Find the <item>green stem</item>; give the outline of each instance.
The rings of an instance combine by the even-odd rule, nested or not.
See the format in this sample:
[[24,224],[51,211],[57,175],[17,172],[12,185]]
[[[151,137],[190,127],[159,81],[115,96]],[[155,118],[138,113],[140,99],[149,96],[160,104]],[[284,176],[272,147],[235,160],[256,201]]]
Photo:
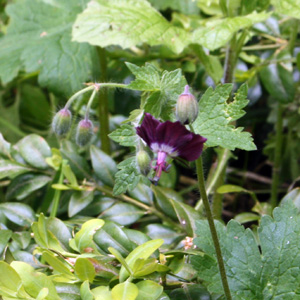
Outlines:
[[[224,291],[227,300],[231,300],[232,299],[227,278],[225,267],[223,259],[220,245],[213,217],[205,187],[205,182],[204,177],[202,157],[200,156],[196,161],[196,166],[198,182],[198,186],[203,202],[209,226],[213,241],[216,253],[218,264],[219,270]],[[190,125],[191,132],[194,132],[192,125]]]
[[[108,154],[110,154],[110,140],[108,136],[109,132],[109,120],[108,97],[108,93],[106,89],[105,89],[100,93],[99,94],[98,115],[100,127],[100,134],[101,146],[102,150]],[[100,62],[101,76],[101,81],[104,81],[103,82],[107,81],[107,65],[106,52],[104,48],[98,47],[98,54]]]
[[205,188],[205,184],[203,170],[202,158],[201,156],[197,159],[196,164],[198,181],[199,185],[199,189],[203,202],[206,213],[207,218],[211,233],[215,249],[220,273],[223,287],[225,295],[227,299],[227,300],[231,300],[232,299],[227,279],[224,262],[223,259],[220,245],[217,233],[214,222],[213,217],[208,198],[206,192]]
[[296,19],[294,20],[293,21],[293,26],[291,28],[290,38],[289,41],[289,45],[288,47],[291,54],[291,56],[293,56],[295,45],[297,39],[298,31],[298,27],[299,23],[297,19]]
[[272,208],[275,208],[277,204],[277,197],[278,193],[279,179],[281,163],[282,142],[283,134],[283,108],[282,104],[278,104],[277,114],[277,118],[275,128],[276,128],[275,147],[275,155],[273,169],[272,175],[271,196],[270,203]]
[[182,232],[183,228],[177,223],[157,210],[156,209],[155,207],[149,206],[141,202],[126,195],[122,194],[117,196],[113,195],[112,191],[111,191],[107,188],[100,186],[96,186],[96,189],[106,194],[110,197],[113,197],[125,202],[130,203],[142,209],[155,215],[159,218],[167,223],[168,223],[173,227]]
[[[56,216],[58,209],[61,192],[61,190],[55,190],[54,196],[53,199],[53,204],[51,210],[50,217],[56,217]],[[62,184],[64,179],[63,169],[67,162],[66,160],[63,160],[61,164],[60,171],[60,175],[57,183],[60,184]]]
[[97,92],[97,90],[98,89],[94,88],[92,95],[91,95],[86,108],[85,120],[88,120],[89,118],[89,114],[90,108],[94,99],[95,96]]
[[69,108],[74,100],[80,96],[81,95],[89,91],[94,89],[95,88],[94,85],[90,85],[92,86],[89,86],[79,91],[70,97],[65,106],[66,109],[70,109]]

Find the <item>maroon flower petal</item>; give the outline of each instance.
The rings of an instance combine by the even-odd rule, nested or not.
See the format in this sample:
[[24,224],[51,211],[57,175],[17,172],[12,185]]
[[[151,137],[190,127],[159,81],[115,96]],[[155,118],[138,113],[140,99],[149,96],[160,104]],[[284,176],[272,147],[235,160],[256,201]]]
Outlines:
[[178,121],[174,123],[169,121],[165,121],[167,122],[162,123],[161,122],[157,128],[156,137],[157,135],[157,142],[160,144],[164,144],[174,148],[174,152],[179,147],[186,144],[188,142],[192,140],[193,136],[193,134],[189,131],[179,122]]
[[188,143],[184,144],[177,148],[177,150],[179,153],[179,157],[180,157],[188,161],[193,161],[197,159],[198,159],[202,152],[204,143],[208,140],[207,139],[197,134],[191,133],[192,134],[192,138]]
[[156,133],[157,135],[157,127],[159,126],[160,122],[153,117],[153,116],[148,113],[145,113],[145,116],[142,122],[141,126],[137,127],[136,130],[137,133],[147,144],[149,146],[153,143],[157,142]]

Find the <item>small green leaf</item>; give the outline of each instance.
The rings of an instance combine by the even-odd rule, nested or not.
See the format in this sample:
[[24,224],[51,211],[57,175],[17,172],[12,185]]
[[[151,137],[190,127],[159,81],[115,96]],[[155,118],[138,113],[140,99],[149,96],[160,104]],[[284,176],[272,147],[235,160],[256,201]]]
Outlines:
[[76,274],[80,280],[84,281],[87,280],[91,283],[92,283],[94,279],[96,274],[95,269],[92,263],[86,258],[80,258],[80,257],[76,259],[76,261],[75,266],[74,266]]
[[246,132],[242,132],[243,128],[239,127],[236,128],[230,123],[244,114],[242,108],[249,102],[246,100],[247,92],[247,87],[245,84],[241,86],[237,92],[233,101],[228,103],[227,102],[232,89],[232,84],[225,84],[223,85],[218,85],[215,90],[208,88],[202,97],[199,103],[199,116],[193,124],[196,133],[201,135],[207,138],[205,145],[209,147],[220,146],[232,150],[236,148],[247,150],[257,150],[250,133]]
[[93,289],[92,288],[92,292],[95,298],[95,300],[113,300],[111,293],[111,292],[107,286],[99,286],[101,287],[97,287]]
[[139,181],[140,177],[140,175],[136,164],[136,160],[134,156],[125,160],[118,164],[119,171],[115,174],[115,178],[116,182],[114,186],[113,191],[114,195],[118,195],[122,193],[125,193],[127,189],[131,191],[136,187]]
[[132,126],[128,124],[124,124],[119,128],[115,130],[111,133],[109,135],[110,138],[121,145],[129,147],[134,146],[137,144],[137,139],[136,132],[133,126]]
[[70,166],[68,165],[63,164],[62,167],[62,171],[64,175],[72,186],[78,186],[77,180],[75,175],[72,170]]
[[111,254],[113,254],[118,261],[122,264],[129,274],[132,274],[132,272],[131,268],[130,268],[125,260],[119,251],[111,247],[109,247],[108,250]]
[[76,234],[74,239],[70,240],[70,246],[75,250],[81,252],[83,252],[85,248],[90,247],[96,250],[96,246],[95,246],[93,241],[93,237],[96,231],[101,228],[104,224],[104,221],[99,219],[91,219],[83,224],[81,228]]
[[68,213],[69,217],[72,217],[89,205],[93,200],[94,199],[93,195],[94,196],[93,192],[89,191],[83,191],[81,192],[77,191],[72,194],[68,207]]
[[12,222],[21,226],[30,226],[33,221],[35,221],[35,214],[31,207],[22,203],[8,202],[6,203],[1,203],[0,206],[0,211],[2,211],[7,219],[8,219]]
[[117,171],[117,166],[113,159],[108,155],[93,145],[91,145],[90,150],[91,159],[93,168],[98,178],[105,184],[109,186],[114,186],[114,176]]
[[11,230],[1,229],[0,232],[0,254],[1,256],[3,252],[9,241],[12,236],[13,232]]
[[173,26],[157,11],[151,6],[149,2],[142,0],[138,2],[131,0],[125,0],[121,2],[117,0],[112,0],[108,1],[102,0],[99,0],[89,3],[87,9],[83,13],[79,14],[73,26],[73,40],[79,42],[87,42],[93,45],[104,47],[111,45],[118,45],[124,48],[129,48],[144,43],[150,44],[151,46],[164,44],[176,53],[180,53],[188,43],[188,35],[183,29]]
[[5,288],[12,291],[17,292],[20,288],[22,284],[21,279],[17,272],[16,273],[15,269],[5,262],[4,261],[0,261],[0,291],[3,287]]
[[31,171],[31,169],[27,167],[16,162],[15,162],[8,160],[4,160],[0,159],[0,179],[2,179],[6,177],[8,177],[12,179],[21,174],[26,173]]
[[[139,246],[130,253],[125,260],[129,267],[132,268],[135,263],[137,259],[146,259],[156,251],[164,242],[161,238],[156,240],[152,240],[145,243]],[[123,282],[129,275],[125,268],[122,265],[120,272],[120,282]]]
[[35,134],[32,134],[27,136],[21,140],[15,145],[19,149],[20,153],[27,163],[37,168],[44,169],[48,168],[48,165],[45,160],[47,157],[51,157],[51,150],[44,138]]
[[139,291],[136,285],[130,282],[125,282],[115,285],[111,292],[114,300],[134,300],[137,298]]
[[[282,63],[272,63],[262,68],[259,74],[264,86],[272,97],[273,97],[278,101],[282,103],[289,103],[294,100],[295,90],[293,75],[293,68],[291,63],[286,63],[280,62]],[[291,59],[291,55],[287,52],[281,52],[276,59]]]
[[237,192],[237,193],[242,192],[248,192],[247,190],[239,186],[233,185],[223,185],[221,186],[217,189],[217,193],[222,194],[228,193],[232,193]]
[[244,28],[251,27],[253,24],[265,21],[270,15],[270,14],[264,12],[260,13],[253,13],[245,16],[241,16],[230,18],[226,18],[221,21],[219,20],[215,20],[210,22],[206,22],[205,27],[200,27],[193,32],[192,41],[194,43],[202,45],[210,50],[214,50],[219,48],[225,45],[232,37],[235,33]]
[[144,280],[142,281],[141,281],[136,284],[138,288],[139,292],[138,297],[137,296],[136,300],[156,300],[159,298],[163,291],[163,287],[159,284],[153,281],[149,280]]
[[36,298],[36,300],[43,300],[47,298],[45,297],[47,297],[49,293],[49,289],[47,288],[42,288]]
[[88,280],[87,280],[83,282],[80,288],[80,294],[82,299],[87,300],[94,300],[93,294],[90,289],[89,282]]
[[16,198],[18,200],[22,200],[33,192],[41,188],[47,184],[51,179],[49,176],[32,174],[26,174],[17,177],[12,181],[8,188],[6,195],[6,199],[9,200]]
[[116,203],[101,214],[101,218],[110,220],[115,222],[121,225],[129,225],[134,223],[142,217],[145,213],[134,205],[127,203]]
[[80,296],[80,290],[77,284],[71,283],[62,283],[56,282],[55,285],[57,291],[59,296],[61,297],[61,300],[82,300],[82,298]]
[[10,158],[11,144],[6,141],[3,136],[1,132],[0,134],[0,155],[6,158]]

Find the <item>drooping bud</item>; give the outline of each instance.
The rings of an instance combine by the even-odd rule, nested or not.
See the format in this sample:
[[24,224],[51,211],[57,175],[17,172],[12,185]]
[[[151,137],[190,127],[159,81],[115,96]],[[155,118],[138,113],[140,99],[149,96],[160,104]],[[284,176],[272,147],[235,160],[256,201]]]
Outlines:
[[88,144],[90,141],[93,135],[93,123],[88,119],[82,119],[78,124],[76,134],[76,144],[82,147]]
[[145,176],[147,176],[150,171],[151,167],[150,162],[151,164],[151,160],[149,155],[146,151],[141,149],[141,150],[138,151],[136,157],[137,163],[140,173],[144,175]]
[[181,94],[178,99],[176,107],[176,114],[177,120],[181,122],[182,124],[186,124],[194,122],[198,115],[198,103],[194,96],[190,93],[189,92],[189,87],[187,84],[185,87],[184,93]]
[[70,129],[71,125],[72,117],[71,111],[66,108],[64,108],[59,111],[56,114],[53,119],[52,124],[52,129],[55,133],[55,134],[59,136],[63,136],[67,134]]

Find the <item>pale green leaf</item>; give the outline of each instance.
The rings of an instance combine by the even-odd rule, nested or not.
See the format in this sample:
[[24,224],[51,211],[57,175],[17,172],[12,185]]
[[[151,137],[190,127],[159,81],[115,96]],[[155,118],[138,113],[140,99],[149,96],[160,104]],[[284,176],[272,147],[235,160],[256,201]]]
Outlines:
[[95,288],[90,292],[92,292],[95,298],[95,300],[113,300],[112,295],[111,297],[111,292],[107,286],[100,286]]
[[197,3],[196,1],[186,0],[163,0],[165,1],[157,0],[148,0],[156,9],[161,10],[165,10],[168,8],[170,8],[174,10],[182,12],[184,14],[191,15],[195,15],[199,13],[199,8],[197,7]]
[[137,298],[139,291],[136,285],[130,282],[126,282],[118,284],[112,289],[111,294],[112,292],[112,298],[115,300],[134,300]]
[[220,146],[232,150],[236,148],[247,150],[256,150],[256,147],[249,132],[244,132],[242,127],[235,128],[231,123],[231,122],[236,120],[244,114],[243,107],[247,106],[248,100],[246,100],[247,92],[247,86],[243,84],[237,92],[233,101],[227,102],[231,92],[232,88],[231,84],[218,85],[215,90],[209,87],[199,102],[199,116],[193,124],[196,133],[201,135],[208,139],[205,145],[209,147]]
[[137,138],[135,129],[131,125],[127,124],[125,124],[118,128],[111,133],[109,135],[110,138],[121,145],[129,147],[131,146],[135,146],[137,142],[136,143]]
[[6,12],[11,19],[7,28],[7,33],[0,41],[0,77],[5,84],[17,76],[19,71],[24,69],[28,72],[39,72],[39,81],[41,85],[49,87],[52,91],[64,94],[68,96],[82,87],[82,83],[89,79],[93,78],[92,71],[93,66],[92,62],[95,55],[95,50],[88,45],[75,43],[71,41],[71,28],[76,16],[85,6],[86,1],[81,1],[63,0],[58,2],[50,1],[26,0],[7,5]]
[[128,48],[139,45],[143,43],[147,43],[152,46],[161,44],[165,45],[175,52],[180,53],[188,43],[189,37],[187,33],[181,28],[173,26],[156,10],[152,7],[148,1],[144,0],[134,1],[136,0],[98,0],[89,2],[87,9],[83,13],[79,14],[73,26],[73,40],[79,42],[87,42],[93,45],[104,47],[111,45],[118,45],[124,48]]
[[274,6],[276,10],[276,12],[296,18],[300,19],[300,1],[298,0],[272,0],[271,2]]
[[80,257],[76,259],[75,268],[76,275],[77,275],[79,279],[83,281],[87,280],[91,283],[92,283],[95,277],[96,273],[95,269],[93,265],[87,258],[82,258]]
[[7,177],[8,177],[12,179],[21,174],[26,173],[31,171],[31,169],[25,166],[13,161],[0,159],[0,179]]
[[138,295],[137,300],[157,300],[162,293],[163,291],[163,287],[159,284],[153,281],[149,280],[144,280],[137,283],[137,286],[139,290],[139,294]]
[[140,175],[136,164],[136,160],[135,157],[131,157],[118,164],[119,171],[115,174],[115,178],[116,182],[113,189],[113,193],[116,195],[123,193],[125,193],[127,189],[131,191],[136,187],[139,181],[140,177]]
[[193,32],[192,41],[194,43],[202,45],[210,50],[214,50],[223,46],[230,40],[235,33],[244,28],[251,27],[253,24],[265,21],[270,15],[270,14],[264,12],[260,13],[254,13],[244,16],[240,16],[231,18],[227,18],[222,20],[216,20],[206,23],[205,27],[201,27],[197,29]]

